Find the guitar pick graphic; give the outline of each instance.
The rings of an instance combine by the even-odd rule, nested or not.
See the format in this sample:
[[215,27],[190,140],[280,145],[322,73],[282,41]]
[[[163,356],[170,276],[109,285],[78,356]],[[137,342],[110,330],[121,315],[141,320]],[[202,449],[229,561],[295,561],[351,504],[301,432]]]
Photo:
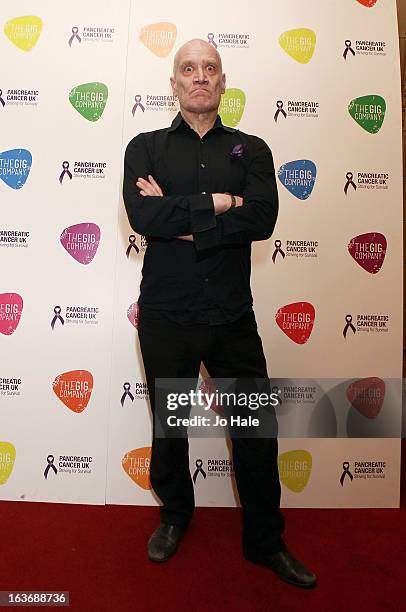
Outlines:
[[353,118],[363,129],[372,134],[376,134],[381,128],[385,117],[386,109],[386,102],[380,95],[368,95],[366,96],[359,97],[351,101],[348,107],[348,111]]
[[307,485],[311,474],[312,464],[312,456],[307,450],[294,450],[283,453],[278,456],[278,460],[279,476],[281,481],[287,488],[296,493],[301,493]]
[[31,51],[38,41],[42,28],[42,21],[40,17],[36,16],[22,16],[11,19],[4,25],[4,32],[9,39],[21,50],[26,51]]
[[307,302],[298,302],[282,306],[277,312],[275,316],[276,322],[282,331],[293,341],[298,344],[303,344],[307,342],[311,334],[313,328],[315,317],[315,310],[312,304]]
[[0,177],[6,185],[13,189],[18,190],[24,186],[30,173],[32,162],[32,156],[29,150],[23,149],[13,149],[0,153]]
[[13,469],[16,456],[16,451],[14,446],[12,443],[4,441],[0,441],[0,485],[5,484],[10,476]]
[[93,388],[93,377],[90,371],[83,370],[75,370],[59,374],[53,382],[53,390],[57,396],[63,403],[68,408],[73,412],[80,413],[84,411],[90,400]]
[[94,122],[98,120],[102,115],[106,105],[108,97],[108,87],[103,83],[92,82],[75,86],[69,94],[69,100],[72,105],[78,112],[82,116],[89,121]]
[[4,293],[0,295],[0,333],[7,335],[13,334],[19,324],[23,309],[23,299],[19,294],[13,293]]
[[167,57],[172,50],[176,41],[177,29],[174,24],[166,22],[159,22],[146,26],[141,29],[139,37],[141,41],[152,53],[161,58]]
[[310,160],[296,160],[294,161],[288,162],[280,167],[278,171],[278,177],[283,186],[293,195],[300,200],[306,200],[311,194],[314,187],[317,174],[317,169],[315,163]]
[[311,60],[315,50],[316,42],[316,35],[314,31],[306,28],[295,29],[284,32],[279,38],[279,43],[282,49],[290,56],[299,63],[306,64]]
[[359,3],[366,7],[371,8],[376,4],[378,0],[357,0]]
[[132,304],[128,307],[127,313],[127,317],[131,324],[137,329],[138,329],[139,316],[139,310],[138,303],[136,302]]
[[60,242],[65,249],[75,260],[84,265],[91,263],[95,256],[100,242],[101,231],[98,225],[90,222],[84,223],[76,224],[64,229],[60,237]]
[[241,89],[233,88],[228,88],[222,96],[219,109],[219,114],[223,123],[227,126],[233,128],[237,126],[241,120],[244,111],[246,100],[245,94]]
[[360,379],[350,384],[346,393],[348,399],[353,408],[368,419],[374,419],[377,417],[381,410],[385,396],[385,383],[382,379],[375,377],[368,377],[370,378]]
[[142,448],[135,449],[126,453],[122,460],[122,466],[127,475],[140,487],[145,490],[150,490],[152,487],[150,481],[150,471],[151,447],[144,447]]
[[380,233],[366,233],[353,238],[348,245],[348,251],[353,258],[363,269],[372,274],[375,274],[379,272],[384,262],[387,246],[387,242],[385,236]]

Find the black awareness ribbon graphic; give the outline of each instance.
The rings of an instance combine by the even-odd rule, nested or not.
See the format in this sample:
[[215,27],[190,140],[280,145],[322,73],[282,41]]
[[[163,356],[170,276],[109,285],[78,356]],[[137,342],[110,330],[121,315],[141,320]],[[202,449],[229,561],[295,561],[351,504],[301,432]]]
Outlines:
[[346,322],[345,329],[344,327],[343,334],[344,338],[346,338],[347,333],[349,329],[351,329],[355,335],[356,331],[356,330],[353,324],[352,323],[352,316],[351,314],[347,314],[345,318]]
[[136,244],[136,236],[134,235],[130,235],[129,238],[129,245],[126,250],[126,257],[129,258],[131,250],[132,249],[134,248],[137,254],[139,253],[139,249],[137,245]]
[[355,52],[352,48],[351,44],[352,44],[350,40],[346,40],[345,43],[346,48],[345,49],[343,53],[343,56],[345,60],[349,51],[355,56]]
[[135,103],[135,104],[132,109],[132,113],[133,117],[137,108],[138,106],[143,111],[141,112],[145,112],[145,108],[141,102],[141,94],[140,96],[139,94],[134,97]]
[[347,181],[344,187],[344,192],[347,196],[347,194],[350,184],[356,192],[357,189],[357,187],[356,185],[353,181],[353,173],[351,172],[347,172],[346,175]]
[[282,114],[286,119],[287,115],[284,109],[283,108],[283,101],[280,100],[276,102],[277,110],[275,113],[274,117],[274,121],[277,122],[279,114]]
[[285,254],[283,250],[281,248],[281,244],[282,244],[280,240],[275,240],[274,244],[275,248],[275,250],[272,256],[272,260],[274,264],[278,253],[280,253],[283,259],[284,257],[285,259]]
[[209,33],[207,34],[208,42],[209,44],[213,45],[213,47],[217,49],[218,45],[216,43],[214,39],[214,35],[213,33]]
[[123,386],[124,392],[121,398],[121,404],[123,407],[125,399],[127,396],[131,399],[132,403],[134,401],[134,397],[130,390],[131,386],[129,382],[127,382],[123,384]]
[[5,104],[5,103],[2,97],[3,92],[1,88],[0,91],[0,102],[4,108]]
[[203,462],[201,459],[197,459],[195,463],[196,467],[196,469],[193,475],[193,481],[195,484],[199,473],[200,473],[203,475],[204,479],[206,478],[206,474],[202,467],[203,466]]
[[72,180],[72,175],[70,171],[69,170],[69,165],[70,165],[68,161],[64,161],[62,165],[63,170],[61,174],[60,175],[59,180],[60,184],[62,184],[65,174],[67,174],[70,180],[71,178]]
[[49,455],[48,454],[47,459],[48,464],[45,469],[44,474],[45,479],[47,479],[48,473],[51,468],[54,472],[56,476],[57,474],[57,470],[53,463],[54,461],[54,457],[53,455]]
[[61,307],[59,306],[55,306],[54,309],[54,315],[55,315],[52,320],[51,325],[52,330],[53,330],[57,320],[60,320],[61,324],[64,325],[64,320],[61,315]]
[[345,461],[344,463],[343,461],[343,472],[340,479],[341,486],[343,486],[344,480],[346,476],[348,476],[352,482],[353,478],[353,476],[351,472],[349,470],[349,462]]
[[72,44],[72,43],[75,38],[77,39],[80,44],[81,42],[81,38],[78,34],[78,27],[74,26],[73,28],[72,26],[72,35],[69,40],[69,45],[71,48]]

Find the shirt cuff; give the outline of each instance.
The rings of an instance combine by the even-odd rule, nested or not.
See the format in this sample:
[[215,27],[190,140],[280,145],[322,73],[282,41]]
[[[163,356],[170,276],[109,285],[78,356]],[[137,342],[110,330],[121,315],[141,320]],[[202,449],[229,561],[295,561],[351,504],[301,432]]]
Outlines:
[[214,202],[211,194],[200,194],[198,195],[193,195],[189,197],[190,225],[193,234],[206,231],[216,227],[216,220],[214,210]]
[[194,244],[197,251],[201,251],[219,246],[218,230],[217,226],[213,228],[202,232],[193,234]]

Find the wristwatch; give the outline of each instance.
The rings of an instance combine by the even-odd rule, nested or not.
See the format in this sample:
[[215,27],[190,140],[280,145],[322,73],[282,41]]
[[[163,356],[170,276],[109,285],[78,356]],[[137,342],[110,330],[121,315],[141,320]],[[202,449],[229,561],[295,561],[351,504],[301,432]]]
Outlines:
[[230,194],[231,198],[231,204],[230,208],[232,208],[236,206],[236,199],[234,195],[232,194]]

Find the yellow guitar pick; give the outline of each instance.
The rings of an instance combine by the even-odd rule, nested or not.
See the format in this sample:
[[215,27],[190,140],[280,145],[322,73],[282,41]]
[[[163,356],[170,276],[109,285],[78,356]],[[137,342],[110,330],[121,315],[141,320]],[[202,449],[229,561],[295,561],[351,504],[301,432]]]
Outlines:
[[312,456],[307,450],[292,450],[279,455],[278,460],[278,464],[280,480],[287,488],[296,493],[302,492],[306,486],[310,477],[312,466]]
[[309,29],[303,28],[301,29],[296,29],[287,31],[282,34],[279,39],[279,44],[285,52],[298,62],[304,64],[308,63],[312,58],[316,44],[316,36],[315,32]]
[[0,486],[6,483],[13,469],[16,455],[16,450],[12,443],[8,442],[0,442]]
[[165,22],[159,22],[143,27],[139,36],[142,43],[152,52],[159,57],[163,58],[168,56],[172,49],[175,43],[177,34],[177,29],[174,24]]
[[36,44],[42,31],[42,19],[37,16],[22,16],[11,19],[4,25],[4,32],[9,39],[21,50],[26,51],[31,51]]

